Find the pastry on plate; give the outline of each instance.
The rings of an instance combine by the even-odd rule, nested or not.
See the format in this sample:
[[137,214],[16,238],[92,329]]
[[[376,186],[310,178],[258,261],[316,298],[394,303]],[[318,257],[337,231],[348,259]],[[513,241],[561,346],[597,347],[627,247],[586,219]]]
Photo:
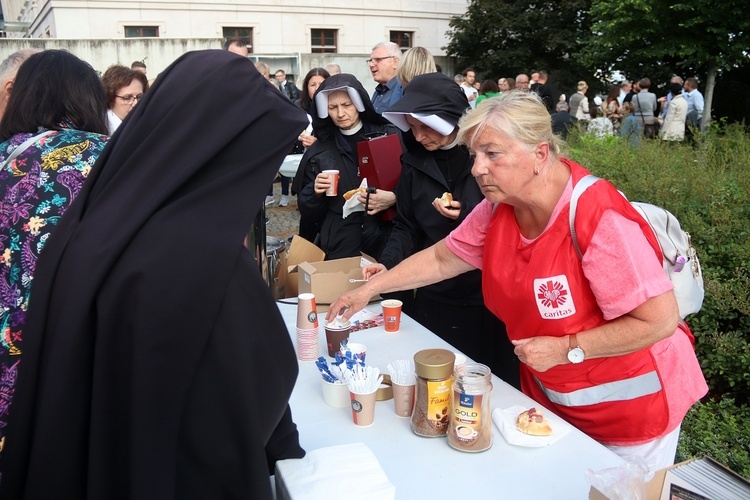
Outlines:
[[523,412],[518,416],[516,424],[519,431],[530,435],[541,436],[548,436],[552,434],[552,430],[547,419],[543,415],[540,411],[533,407]]

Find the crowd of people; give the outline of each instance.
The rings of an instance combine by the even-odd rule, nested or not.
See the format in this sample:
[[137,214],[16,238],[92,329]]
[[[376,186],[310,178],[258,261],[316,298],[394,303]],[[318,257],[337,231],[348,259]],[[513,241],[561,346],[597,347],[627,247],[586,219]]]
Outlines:
[[[64,498],[191,497],[271,498],[268,476],[276,460],[304,456],[288,402],[297,374],[293,344],[243,238],[263,205],[276,203],[270,186],[285,155],[303,154],[295,179],[282,179],[281,207],[297,194],[301,236],[320,245],[329,260],[367,253],[379,262],[362,270],[367,283],[333,303],[327,318],[349,317],[377,294],[402,298],[405,312],[474,360],[623,457],[644,459],[652,470],[673,463],[682,417],[707,390],[685,323],[679,317],[671,284],[661,269],[660,250],[641,219],[609,183],[600,182],[584,196],[577,216],[584,259],[575,256],[567,216],[573,187],[588,171],[565,156],[563,139],[572,124],[585,119],[594,134],[623,133],[631,142],[660,122],[663,140],[683,140],[685,123],[698,123],[704,107],[694,79],[671,81],[669,96],[657,99],[647,78],[613,88],[606,99],[587,97],[588,85],[582,80],[569,98],[555,99],[545,71],[479,82],[471,67],[450,79],[423,46],[403,52],[395,42],[377,42],[366,62],[377,88],[369,96],[362,82],[333,63],[308,70],[299,90],[285,72],[248,59],[248,45],[230,38],[221,50],[187,52],[149,83],[144,62],[109,67],[101,77],[86,62],[63,50],[21,51],[0,63],[0,267],[2,340],[0,354],[0,497],[35,498],[56,490]],[[362,188],[357,145],[375,137],[394,136],[403,154],[388,167],[400,170],[397,185]]]
[[[692,77],[685,80],[675,75],[665,87],[668,93],[658,99],[652,90],[652,81],[647,77],[634,82],[626,80],[611,86],[606,96],[588,96],[589,86],[586,81],[579,81],[568,97],[564,92],[555,100],[547,83],[549,74],[543,70],[530,75],[521,74],[514,78],[509,77],[496,80],[484,80],[478,87],[477,104],[487,97],[496,97],[511,90],[530,90],[538,94],[552,116],[552,126],[555,133],[565,139],[572,126],[579,126],[585,132],[598,137],[618,135],[634,146],[639,146],[641,137],[656,138],[671,142],[681,142],[695,130],[699,130],[704,111],[704,99],[698,88],[698,80]],[[456,82],[463,82],[462,74],[458,74]]]

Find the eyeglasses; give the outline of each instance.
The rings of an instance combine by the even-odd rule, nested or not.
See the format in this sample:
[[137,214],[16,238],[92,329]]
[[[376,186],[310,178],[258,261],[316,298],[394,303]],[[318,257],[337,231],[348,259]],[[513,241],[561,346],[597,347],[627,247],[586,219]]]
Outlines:
[[373,63],[378,64],[384,60],[393,58],[396,56],[388,56],[384,57],[378,57],[367,59],[365,62],[369,64],[375,62]]
[[143,97],[143,93],[136,95],[126,95],[124,96],[116,95],[116,97],[122,99],[124,103],[128,104],[132,104],[134,102],[141,100]]

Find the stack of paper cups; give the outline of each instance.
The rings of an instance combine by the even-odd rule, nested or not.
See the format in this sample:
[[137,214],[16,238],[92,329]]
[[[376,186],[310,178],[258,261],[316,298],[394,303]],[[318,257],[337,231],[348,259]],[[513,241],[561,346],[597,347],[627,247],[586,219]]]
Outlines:
[[320,356],[319,326],[314,293],[303,293],[298,296],[297,333],[297,358],[302,361],[314,361]]

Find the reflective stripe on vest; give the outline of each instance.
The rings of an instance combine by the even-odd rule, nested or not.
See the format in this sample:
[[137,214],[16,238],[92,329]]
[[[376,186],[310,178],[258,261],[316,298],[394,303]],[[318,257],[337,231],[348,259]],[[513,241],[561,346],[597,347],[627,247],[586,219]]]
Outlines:
[[544,387],[540,381],[535,377],[537,383],[550,401],[560,405],[569,407],[584,406],[607,402],[630,400],[659,392],[662,388],[658,375],[655,370],[632,378],[612,382],[581,389],[567,393],[558,392]]

